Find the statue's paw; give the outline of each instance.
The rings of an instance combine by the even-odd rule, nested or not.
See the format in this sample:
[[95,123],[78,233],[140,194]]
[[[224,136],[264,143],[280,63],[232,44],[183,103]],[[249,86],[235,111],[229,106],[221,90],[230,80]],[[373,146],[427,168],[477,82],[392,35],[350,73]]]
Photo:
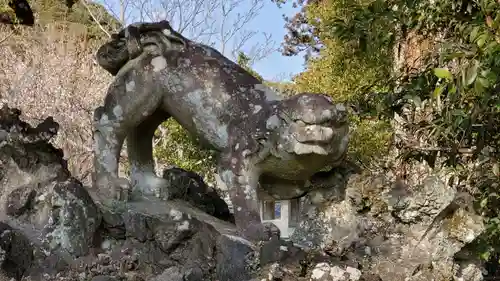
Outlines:
[[274,224],[269,222],[260,223],[259,221],[254,223],[250,223],[245,229],[243,233],[245,238],[253,242],[268,241],[274,237],[280,238],[280,231],[278,227]]
[[129,181],[125,178],[117,178],[115,179],[114,180],[114,190],[113,199],[121,201],[128,201],[130,198],[131,190],[131,186]]
[[104,178],[99,179],[97,183],[100,192],[105,194],[109,198],[113,200],[125,201],[129,200],[131,188],[130,184],[128,180],[124,178],[106,177],[102,177]]
[[140,177],[141,181],[133,181],[133,187],[134,193],[138,192],[142,195],[149,196],[154,196],[163,200],[167,200],[171,197],[170,194],[169,187],[171,186],[170,182],[153,174],[147,173],[149,174],[144,174]]

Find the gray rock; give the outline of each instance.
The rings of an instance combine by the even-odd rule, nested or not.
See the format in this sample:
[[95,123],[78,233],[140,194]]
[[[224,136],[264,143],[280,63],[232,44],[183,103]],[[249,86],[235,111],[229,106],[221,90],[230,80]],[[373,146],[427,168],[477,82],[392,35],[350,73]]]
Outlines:
[[184,274],[184,281],[203,281],[205,280],[203,271],[202,270],[200,267],[194,267],[186,270]]
[[370,273],[363,273],[361,276],[360,281],[384,281],[378,275]]
[[[24,232],[25,226],[34,228],[33,232],[38,233],[37,244],[41,243],[47,251],[56,251],[61,250],[74,257],[86,255],[93,242],[94,235],[100,223],[100,215],[96,206],[85,188],[75,179],[71,177],[64,161],[62,151],[52,146],[48,141],[57,133],[58,125],[50,117],[34,128],[19,119],[20,111],[5,107],[0,110],[0,127],[9,133],[9,138],[0,148],[1,175],[5,175],[0,179],[0,184],[3,188],[0,192],[0,214],[7,219],[12,227]],[[26,235],[31,240],[35,235]]]
[[91,281],[116,281],[118,280],[114,277],[110,276],[98,275],[100,276],[96,276],[91,279]]
[[[135,249],[138,264],[150,264],[153,272],[158,271],[160,275],[156,278],[164,278],[176,270],[174,267],[168,268],[169,265],[182,264],[178,269],[181,275],[180,280],[199,281],[215,278],[222,281],[227,280],[246,280],[251,278],[252,268],[249,268],[247,259],[253,257],[254,247],[251,243],[240,237],[233,224],[219,220],[184,202],[177,200],[166,201],[155,198],[143,198],[142,200],[129,202],[123,208],[123,218],[126,235],[131,242],[125,249]],[[118,249],[116,257],[120,258],[122,250]]]
[[149,281],[184,281],[183,274],[179,268],[177,267],[171,267],[167,269],[163,272],[163,273],[155,277],[148,280]]
[[25,236],[19,231],[4,223],[0,223],[0,248],[2,252],[2,260],[0,266],[10,278],[14,278],[19,279],[23,277],[25,273],[30,271],[33,266],[35,266],[36,262],[34,254],[35,248]]
[[42,213],[37,214],[38,225],[43,227],[43,232],[46,236],[50,249],[61,248],[68,252],[75,257],[86,255],[93,244],[94,236],[101,222],[100,214],[96,206],[85,188],[75,179],[69,179],[69,180],[55,184],[53,188],[41,193],[34,208],[51,208],[50,216],[46,216]]
[[[184,170],[175,170],[167,179],[178,188],[179,199],[166,201],[155,198],[143,198],[130,202],[113,202],[102,196],[100,192],[89,192],[76,180],[69,175],[59,150],[46,143],[45,135],[21,135],[9,135],[9,141],[0,148],[2,184],[6,185],[0,192],[0,210],[9,224],[0,224],[0,259],[3,265],[9,266],[9,274],[20,280],[60,281],[84,279],[97,280],[121,280],[124,272],[138,280],[147,280],[156,276],[156,280],[178,280],[189,281],[218,280],[222,281],[251,279],[259,265],[259,257],[254,245],[241,237],[234,224],[222,221],[209,214],[227,219],[227,205],[213,200],[216,194],[205,186],[201,179]],[[284,254],[282,242],[268,245],[265,253],[272,259],[283,261],[290,260],[291,250]],[[279,234],[278,229],[269,229],[273,237]],[[180,185],[183,178],[189,180],[187,186]],[[21,127],[31,128],[26,124],[19,123]],[[200,197],[188,198],[199,193]],[[22,128],[21,132],[33,132]],[[185,190],[188,196],[181,196]],[[101,245],[100,249],[92,248]]]
[[361,273],[357,268],[347,267],[344,269],[338,266],[332,266],[326,263],[318,263],[312,271],[310,278],[311,281],[359,281],[361,278]]
[[104,225],[106,231],[109,236],[115,239],[125,239],[126,230],[125,227],[124,218],[121,212],[115,208],[110,207],[103,204],[99,204],[99,202],[96,202],[97,205],[102,217],[102,221]]
[[484,231],[483,219],[467,204],[462,202],[462,193],[447,185],[443,180],[447,177],[436,173],[429,174],[424,178],[418,178],[414,185],[392,184],[385,175],[374,178],[370,175],[362,174],[348,174],[349,179],[344,200],[316,200],[312,197],[329,198],[328,190],[323,197],[313,193],[307,195],[303,200],[302,221],[292,236],[292,240],[296,243],[322,249],[333,256],[344,257],[362,265],[363,273],[371,274],[384,281],[417,280],[429,280],[438,276],[446,280],[452,279],[457,266],[454,257],[463,247],[471,242]]
[[390,210],[393,211],[394,216],[405,223],[414,223],[422,221],[427,221],[428,223],[443,210],[449,205],[451,204],[457,192],[455,188],[447,186],[444,182],[435,176],[430,176],[426,179],[425,183],[415,188],[419,192],[413,192],[411,195],[398,199],[394,196],[390,196],[389,205]]
[[179,168],[171,168],[163,171],[163,178],[169,183],[164,187],[168,189],[169,199],[179,199],[190,203],[206,213],[222,220],[234,223],[234,216],[229,211],[227,203],[218,195],[216,191],[208,187],[203,180],[203,178],[195,173]]
[[260,250],[260,266],[262,267],[270,263],[277,262],[283,263],[287,263],[291,261],[300,261],[306,259],[306,252],[301,249],[297,247],[290,241],[285,241],[281,239],[274,238],[269,241],[265,241],[261,243]]
[[253,252],[251,243],[240,237],[232,235],[221,235],[217,242],[217,256],[216,260],[217,264],[216,271],[218,280],[247,280],[251,279],[251,271],[248,260],[251,256]]
[[279,263],[273,263],[270,267],[268,276],[267,280],[274,281],[282,280],[285,274],[283,271],[283,270]]
[[467,262],[463,262],[459,263],[459,268],[456,273],[454,277],[456,281],[481,281],[485,280],[484,275],[485,271],[483,266],[481,263],[472,261],[465,261]]

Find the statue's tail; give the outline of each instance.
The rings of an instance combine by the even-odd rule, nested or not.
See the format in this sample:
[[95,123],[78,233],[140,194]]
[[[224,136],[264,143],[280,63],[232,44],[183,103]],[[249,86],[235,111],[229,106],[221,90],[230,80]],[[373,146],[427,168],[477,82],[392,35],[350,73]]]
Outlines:
[[102,45],[98,50],[96,56],[99,65],[114,76],[129,61],[137,57],[142,53],[145,46],[153,45],[159,48],[160,52],[163,53],[167,50],[180,47],[186,49],[191,41],[177,32],[170,26],[169,22],[164,20],[159,22],[151,23],[134,23],[124,28],[117,34],[113,34],[110,41]]

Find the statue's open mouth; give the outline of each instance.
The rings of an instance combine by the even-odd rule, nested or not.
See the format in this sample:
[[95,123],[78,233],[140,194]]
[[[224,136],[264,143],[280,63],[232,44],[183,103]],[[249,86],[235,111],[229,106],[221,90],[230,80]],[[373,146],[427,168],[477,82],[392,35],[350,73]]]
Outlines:
[[285,138],[284,144],[287,152],[297,155],[305,155],[309,154],[324,155],[328,155],[332,153],[340,140],[339,136],[344,136],[347,120],[344,108],[340,106],[335,105],[329,97],[325,95],[313,94],[303,94],[292,97],[285,102],[290,105],[282,113],[290,123],[287,129],[288,138]]
[[294,122],[290,127],[291,136],[293,140],[289,144],[288,151],[298,155],[311,154],[328,155],[331,148],[331,144],[334,140],[335,134],[334,129],[327,125],[305,124],[302,122]]

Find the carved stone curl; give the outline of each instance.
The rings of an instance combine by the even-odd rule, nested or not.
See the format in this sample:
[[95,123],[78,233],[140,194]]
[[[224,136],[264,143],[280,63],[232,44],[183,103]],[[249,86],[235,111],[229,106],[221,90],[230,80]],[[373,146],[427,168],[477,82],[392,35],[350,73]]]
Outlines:
[[[117,177],[119,153],[126,138],[131,170],[131,189],[150,196],[167,183],[155,175],[152,153],[152,137],[157,126],[168,118],[173,118],[192,134],[200,138],[203,144],[220,152],[218,172],[222,181],[228,186],[234,209],[236,225],[247,239],[254,241],[268,239],[274,224],[261,224],[257,194],[258,185],[277,198],[292,198],[301,196],[309,190],[308,180],[325,166],[337,166],[345,156],[348,143],[348,126],[346,109],[343,105],[335,104],[327,95],[304,93],[283,99],[237,64],[228,59],[211,47],[188,40],[177,33],[172,37],[172,29],[159,31],[151,30],[138,36],[142,52],[122,65],[108,90],[103,106],[96,109],[94,119],[95,163],[95,183],[99,188],[112,190],[115,197],[128,181]],[[158,43],[148,45],[143,43],[149,38]]]

